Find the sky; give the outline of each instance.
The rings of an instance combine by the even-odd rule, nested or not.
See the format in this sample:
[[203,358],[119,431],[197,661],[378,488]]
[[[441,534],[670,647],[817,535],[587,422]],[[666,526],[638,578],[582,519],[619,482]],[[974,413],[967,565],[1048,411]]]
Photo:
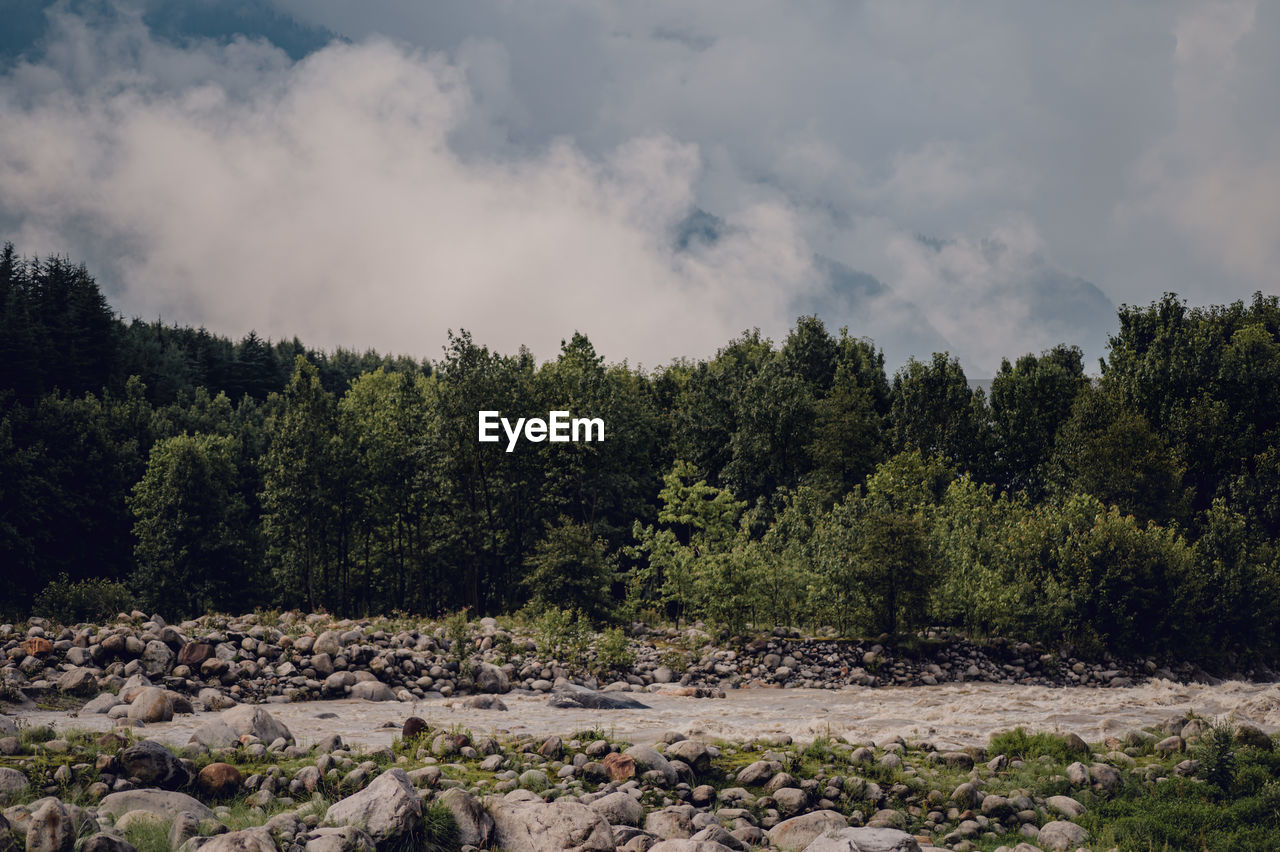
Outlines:
[[1194,304],[1217,304],[1276,291],[1280,226],[1280,5],[1251,2],[758,2],[751,0],[680,2],[330,0],[0,1],[0,195],[0,236],[28,255],[62,254],[88,264],[121,314],[272,337],[437,358],[451,328],[505,352],[524,344],[545,360],[576,330],[586,333],[608,359],[653,367],[679,357],[705,357],[748,328],[781,340],[801,313],[881,345],[889,367],[949,350],[974,378],[993,376],[1001,360],[1071,342],[1096,366],[1121,304],[1145,305],[1170,290]]

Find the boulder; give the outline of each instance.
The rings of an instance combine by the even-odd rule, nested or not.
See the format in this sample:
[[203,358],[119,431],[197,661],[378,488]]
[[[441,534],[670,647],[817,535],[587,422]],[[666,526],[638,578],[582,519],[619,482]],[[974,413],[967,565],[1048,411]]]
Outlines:
[[135,810],[145,810],[172,819],[182,812],[188,812],[200,819],[211,819],[215,816],[212,810],[191,796],[178,792],[153,789],[138,789],[112,793],[104,797],[98,805],[100,811],[117,817],[127,812]]
[[77,666],[63,673],[57,680],[57,687],[61,692],[80,695],[89,694],[97,690],[97,673],[92,668]]
[[921,852],[919,845],[913,836],[897,829],[868,827],[846,828],[824,833],[816,838],[805,848],[804,852]]
[[309,832],[305,841],[305,852],[374,852],[376,847],[373,839],[364,831],[353,826],[343,826],[339,827],[320,827]]
[[335,656],[339,654],[342,648],[338,633],[334,631],[325,631],[316,638],[311,650],[312,655],[327,654],[331,656]]
[[581,709],[613,710],[622,709],[649,709],[648,706],[622,693],[594,691],[574,684],[562,684],[554,687],[549,703],[552,707],[566,709],[574,708]]
[[489,694],[470,696],[463,702],[463,706],[468,709],[488,710],[499,711],[508,711],[507,705],[499,698],[495,695]]
[[481,663],[474,675],[476,688],[483,693],[496,694],[507,693],[511,688],[507,675],[498,667],[489,663]]
[[27,789],[29,785],[29,779],[24,773],[18,770],[6,767],[0,767],[0,806],[6,805],[21,796]]
[[437,801],[447,807],[452,814],[458,829],[458,843],[464,846],[473,846],[479,848],[489,847],[494,831],[494,821],[480,800],[461,788],[449,788],[437,797]]
[[612,825],[618,825],[639,826],[644,817],[644,808],[637,800],[627,793],[623,792],[614,792],[591,802],[589,806],[603,816]]
[[776,761],[759,760],[748,765],[738,772],[736,779],[737,783],[743,786],[761,786],[768,782],[781,768],[781,764]]
[[136,852],[136,847],[120,837],[103,832],[99,832],[86,839],[80,847],[79,852]]
[[664,777],[666,786],[671,787],[678,783],[679,778],[675,769],[665,757],[654,749],[647,746],[633,746],[622,753],[635,761],[638,773],[653,771],[661,772]]
[[671,744],[666,749],[666,756],[670,759],[678,759],[685,763],[698,775],[704,774],[710,769],[711,759],[707,747],[702,743],[696,740],[682,740]]
[[239,705],[221,713],[220,718],[240,736],[251,735],[268,744],[282,738],[290,743],[294,742],[294,737],[287,727],[272,716],[260,706],[248,705]]
[[420,717],[414,716],[409,716],[402,725],[401,739],[407,741],[427,734],[431,729],[429,723]]
[[139,785],[145,787],[157,787],[164,790],[175,790],[187,786],[191,780],[190,772],[180,760],[162,744],[149,740],[142,740],[120,752],[119,759],[126,776],[137,779]]
[[1048,823],[1040,829],[1037,839],[1039,845],[1050,852],[1066,852],[1077,848],[1088,840],[1088,832],[1082,827],[1074,823],[1059,820]]
[[1086,807],[1075,799],[1067,796],[1059,795],[1048,797],[1045,801],[1046,807],[1050,810],[1071,819],[1078,817],[1085,813]]
[[697,830],[693,822],[693,818],[696,812],[692,806],[684,805],[676,805],[649,812],[645,817],[644,826],[645,831],[658,837],[666,839],[688,839]]
[[26,835],[26,852],[73,852],[77,833],[75,824],[71,814],[63,803],[55,798],[47,798],[40,801],[27,820]]
[[207,765],[199,771],[196,781],[197,787],[204,797],[217,800],[229,798],[238,792],[242,784],[243,779],[240,770],[235,766],[222,762],[215,762]]
[[88,715],[105,714],[113,708],[122,704],[119,698],[111,693],[107,692],[103,692],[88,701],[80,710],[81,715]]
[[630,756],[622,753],[614,752],[605,756],[602,763],[610,779],[616,782],[622,782],[633,777],[636,773],[636,761]]
[[127,714],[128,718],[148,723],[168,721],[172,720],[174,713],[173,702],[167,691],[157,687],[149,686],[140,688],[132,699]]
[[379,681],[359,681],[351,687],[350,697],[373,702],[394,701],[396,696],[389,686]]
[[146,643],[145,648],[140,658],[140,663],[149,677],[157,677],[168,673],[174,664],[175,654],[169,646],[160,640],[151,640]]
[[324,821],[328,825],[353,825],[362,828],[381,846],[399,838],[413,836],[422,826],[422,804],[411,781],[402,769],[392,768],[378,777],[364,789],[331,805],[327,810]]
[[238,734],[227,722],[220,718],[215,718],[204,723],[192,733],[189,742],[199,744],[210,750],[232,748],[238,745]]
[[680,839],[668,839],[647,848],[649,852],[734,852],[734,849],[717,842],[706,840]]
[[588,806],[563,800],[547,803],[526,791],[516,791],[504,798],[489,798],[487,808],[494,821],[494,844],[501,848],[526,852],[560,852],[565,849],[574,852],[613,852],[616,848],[611,827],[605,818]]
[[768,831],[770,846],[778,849],[797,852],[804,849],[819,836],[830,831],[837,831],[848,826],[848,820],[840,813],[830,810],[819,810],[808,814],[794,817],[780,822]]
[[200,852],[277,852],[277,847],[269,832],[263,828],[257,827],[227,833],[215,836],[199,846]]
[[212,645],[206,642],[189,642],[182,646],[177,655],[177,664],[188,666],[194,670],[199,668],[204,662],[214,656],[214,649]]

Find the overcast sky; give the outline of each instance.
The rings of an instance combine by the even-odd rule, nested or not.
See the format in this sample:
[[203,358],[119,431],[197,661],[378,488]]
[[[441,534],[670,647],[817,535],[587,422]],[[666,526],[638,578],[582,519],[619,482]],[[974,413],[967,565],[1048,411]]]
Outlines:
[[[0,82],[0,235],[28,254],[62,253],[88,263],[123,314],[308,341],[438,357],[447,329],[470,328],[479,340],[506,351],[527,343],[539,358],[554,357],[560,340],[581,329],[608,358],[653,366],[678,356],[706,356],[747,327],[781,338],[798,313],[812,311],[884,346],[891,367],[941,347],[959,356],[972,377],[991,376],[1001,360],[1065,341],[1082,345],[1095,363],[1120,303],[1144,304],[1171,290],[1199,305],[1275,292],[1280,232],[1280,5],[1245,2],[698,2],[268,0],[190,1],[203,16],[161,20],[162,1],[70,4],[52,3],[26,44],[10,45]],[[712,224],[691,239],[686,225],[697,210]]]

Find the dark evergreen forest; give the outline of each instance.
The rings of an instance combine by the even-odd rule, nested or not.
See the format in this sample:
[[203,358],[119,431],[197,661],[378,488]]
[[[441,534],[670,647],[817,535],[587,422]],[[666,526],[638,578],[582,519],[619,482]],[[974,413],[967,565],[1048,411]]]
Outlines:
[[[576,333],[552,361],[489,350],[461,331],[434,362],[263,340],[252,332],[237,342],[199,329],[118,318],[86,268],[61,258],[26,259],[9,244],[0,255],[0,564],[6,581],[0,611],[94,618],[137,605],[175,617],[213,610],[318,607],[342,614],[385,612],[493,614],[527,606],[576,610],[592,620],[699,619],[731,631],[791,624],[853,635],[901,634],[929,625],[1092,650],[1236,663],[1277,657],[1280,642],[1280,304],[1274,295],[1213,307],[1190,307],[1171,293],[1147,306],[1124,306],[1098,378],[1088,379],[1080,350],[1067,344],[1004,362],[988,391],[972,388],[958,361],[941,352],[889,375],[875,343],[802,316],[782,342],[747,331],[706,360],[682,361],[648,372],[606,362]],[[480,408],[515,418],[561,409],[606,420],[604,443],[481,444],[475,435]]]

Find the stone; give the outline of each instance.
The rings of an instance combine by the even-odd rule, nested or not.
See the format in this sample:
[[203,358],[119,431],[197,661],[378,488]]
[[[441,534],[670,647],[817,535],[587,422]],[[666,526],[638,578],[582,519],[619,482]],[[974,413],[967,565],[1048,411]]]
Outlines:
[[889,828],[867,827],[851,828],[847,827],[819,835],[805,848],[804,852],[921,852],[919,844],[913,836],[901,830]]
[[214,837],[199,846],[200,852],[277,852],[277,847],[269,832],[263,828],[259,827],[225,833]]
[[148,723],[168,721],[172,720],[174,712],[172,699],[166,690],[152,686],[140,688],[132,700],[127,714],[128,718]]
[[81,715],[88,715],[105,714],[114,707],[119,706],[123,703],[118,697],[108,692],[103,692],[88,701],[80,710]]
[[392,768],[378,777],[364,789],[331,805],[327,810],[324,821],[327,825],[354,825],[363,829],[380,845],[401,837],[410,836],[418,831],[422,823],[422,804],[412,782],[401,768]]
[[685,839],[669,839],[648,847],[648,852],[735,852],[732,848],[713,841]]
[[1049,852],[1067,852],[1075,849],[1088,840],[1088,832],[1082,827],[1074,823],[1065,821],[1053,821],[1041,827],[1037,840],[1038,844]]
[[1088,768],[1079,762],[1074,762],[1066,767],[1066,775],[1069,782],[1073,787],[1080,787],[1088,785],[1090,781]]
[[55,798],[47,798],[39,801],[39,806],[32,811],[26,826],[26,852],[73,852],[76,836],[76,827],[71,814],[63,803]]
[[624,693],[595,691],[573,684],[562,684],[554,687],[549,703],[552,707],[566,709],[572,708],[606,710],[635,709],[650,709],[646,705]]
[[282,738],[290,743],[294,742],[294,737],[287,727],[259,706],[247,705],[239,705],[220,713],[220,719],[230,726],[240,736],[250,735],[256,737],[264,743],[270,743]]
[[341,652],[342,648],[338,633],[334,631],[325,631],[316,638],[311,650],[313,656],[319,654],[327,654],[332,657],[337,655]]
[[458,841],[460,845],[481,848],[489,847],[494,831],[494,821],[480,800],[461,788],[450,788],[439,795],[436,800],[449,809],[458,828]]
[[696,740],[683,740],[671,744],[666,749],[666,756],[670,759],[679,759],[685,763],[698,775],[705,774],[711,768],[711,759],[706,745]]
[[211,751],[236,747],[239,743],[237,732],[227,722],[220,718],[215,718],[204,723],[192,733],[189,742],[201,745]]
[[32,636],[20,643],[20,647],[28,656],[35,657],[43,657],[53,652],[53,644],[48,639],[38,636]]
[[97,690],[97,674],[92,668],[77,666],[63,673],[56,682],[57,687],[61,692],[80,695],[90,693]]
[[181,647],[177,655],[177,664],[187,666],[193,669],[197,669],[207,660],[214,656],[214,649],[211,644],[204,642],[188,642]]
[[1265,751],[1273,751],[1273,743],[1271,738],[1256,726],[1249,724],[1239,724],[1236,729],[1235,740],[1240,746],[1250,746]]
[[393,701],[397,700],[396,696],[389,686],[379,681],[360,681],[351,686],[350,697],[375,702]]
[[157,677],[168,673],[173,666],[176,656],[171,648],[161,640],[151,640],[146,643],[145,648],[140,658],[141,665],[149,677]]
[[1113,767],[1106,764],[1094,764],[1089,767],[1088,772],[1090,780],[1104,790],[1109,791],[1119,788],[1123,783],[1123,778],[1119,771]]
[[559,852],[566,849],[575,852],[613,852],[616,848],[611,827],[604,817],[584,804],[558,799],[548,804],[527,791],[516,791],[506,797],[488,799],[487,808],[494,821],[493,843],[500,848],[525,852]]
[[100,811],[118,817],[129,811],[143,810],[159,814],[169,819],[175,818],[179,813],[188,812],[202,820],[215,818],[213,811],[193,797],[180,792],[151,789],[138,789],[112,793],[104,797],[98,805]]
[[642,773],[653,771],[662,773],[665,785],[671,787],[678,783],[679,778],[675,769],[664,756],[651,747],[640,745],[626,749],[623,754],[633,759],[638,772]]
[[1048,809],[1064,816],[1068,819],[1074,819],[1085,813],[1086,807],[1075,799],[1067,796],[1058,795],[1049,797],[1045,800],[1045,804]]
[[611,825],[618,825],[639,826],[644,817],[644,808],[637,800],[627,793],[623,792],[614,792],[591,802],[589,806],[605,817]]
[[507,705],[499,698],[495,695],[485,694],[472,696],[468,698],[463,702],[463,706],[468,709],[488,710],[497,711],[508,711]]
[[693,818],[696,812],[690,805],[676,805],[649,812],[645,817],[644,830],[649,833],[665,839],[689,839],[696,830],[693,822]]
[[605,756],[602,763],[610,779],[616,782],[622,782],[635,776],[636,772],[636,761],[630,756],[622,753],[614,752]]
[[775,774],[781,770],[781,764],[776,761],[759,760],[752,763],[740,770],[737,775],[737,783],[743,786],[764,786]]
[[168,835],[168,841],[171,849],[178,849],[190,838],[198,835],[200,831],[200,821],[191,813],[184,812],[178,814],[172,821]]
[[808,795],[804,790],[793,787],[787,787],[776,790],[773,794],[779,813],[786,818],[802,812],[808,806]]
[[87,838],[79,848],[79,852],[136,852],[136,847],[121,837],[103,832],[99,832]]
[[144,787],[155,787],[165,790],[175,790],[187,786],[191,780],[191,774],[182,762],[160,743],[149,740],[142,740],[121,751],[118,757],[126,776],[137,779],[136,783]]
[[498,667],[489,663],[482,663],[475,672],[475,687],[483,693],[500,694],[508,692],[511,687],[507,675]]
[[375,852],[375,842],[365,831],[353,826],[343,826],[339,827],[323,827],[314,829],[308,833],[304,849],[308,852]]
[[21,796],[27,789],[29,785],[29,779],[24,773],[18,770],[6,767],[0,767],[0,805],[6,805]]
[[409,716],[402,725],[401,734],[401,739],[407,741],[414,739],[428,733],[431,729],[429,724],[422,718],[415,716]]
[[840,813],[830,810],[820,810],[781,821],[767,832],[770,842],[770,846],[788,852],[799,852],[804,849],[820,835],[848,827],[848,820]]
[[233,797],[239,790],[243,781],[242,775],[238,767],[222,762],[214,762],[203,767],[197,775],[196,784],[200,792],[207,798],[217,800]]
[[218,711],[230,708],[236,706],[238,702],[234,699],[219,690],[207,687],[200,690],[197,694],[197,700],[203,704],[209,711]]

